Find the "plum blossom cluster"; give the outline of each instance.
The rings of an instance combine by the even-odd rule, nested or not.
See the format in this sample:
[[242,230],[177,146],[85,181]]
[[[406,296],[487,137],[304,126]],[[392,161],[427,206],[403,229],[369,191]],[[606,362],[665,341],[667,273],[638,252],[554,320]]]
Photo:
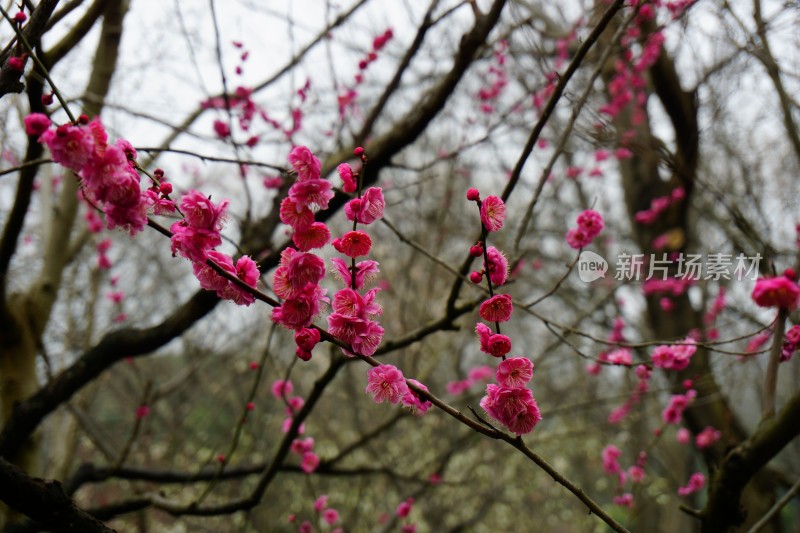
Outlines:
[[488,323],[494,323],[495,330],[480,322],[475,327],[481,352],[502,359],[495,373],[496,383],[487,383],[486,394],[479,403],[487,413],[517,435],[529,434],[542,418],[531,389],[527,387],[533,376],[533,363],[526,357],[505,358],[512,350],[511,339],[500,332],[500,323],[508,321],[513,311],[513,304],[509,294],[494,294],[494,288],[505,283],[508,275],[508,263],[503,254],[493,247],[486,247],[486,235],[502,229],[506,216],[506,206],[501,198],[491,195],[482,200],[478,189],[469,189],[466,196],[469,201],[475,201],[478,207],[482,228],[480,242],[471,247],[470,254],[473,258],[483,256],[484,269],[471,273],[470,278],[475,284],[480,283],[485,275],[490,297],[480,305],[479,316]]
[[565,238],[570,246],[575,249],[580,249],[587,246],[600,234],[604,227],[604,221],[602,215],[596,211],[588,209],[580,213],[576,219],[577,227],[569,229]]
[[[285,418],[282,424],[282,432],[287,433],[291,427],[295,415],[303,406],[305,402],[301,396],[291,396],[294,391],[294,386],[290,380],[275,380],[272,385],[271,392],[274,397],[286,404]],[[290,451],[301,458],[301,469],[307,474],[313,473],[319,465],[320,459],[313,451],[314,447],[314,439],[310,437],[302,438],[297,437],[291,444]],[[305,428],[303,423],[298,427],[298,434],[301,435],[305,433]]]
[[480,110],[484,113],[489,114],[494,111],[493,101],[496,101],[503,92],[508,83],[506,68],[508,44],[507,40],[500,40],[492,53],[494,62],[490,65],[486,75],[487,86],[482,87],[477,93],[477,97],[480,102]]
[[348,110],[354,108],[356,99],[358,95],[356,88],[364,82],[364,74],[371,64],[378,59],[379,53],[394,36],[392,28],[388,28],[382,33],[376,36],[373,40],[371,50],[360,59],[358,63],[358,72],[354,77],[354,81],[353,85],[344,89],[338,96],[338,102],[340,117],[344,118]]
[[128,141],[119,138],[114,144],[109,144],[107,134],[99,118],[90,121],[86,115],[81,115],[76,124],[63,124],[53,128],[49,117],[41,113],[32,113],[24,119],[27,135],[37,136],[39,141],[47,146],[55,162],[72,171],[80,177],[85,198],[102,209],[109,229],[120,227],[134,235],[143,229],[147,222],[147,198],[140,188],[140,180],[135,161],[137,156],[136,152]]
[[[340,514],[338,510],[329,506],[329,499],[328,495],[322,495],[315,500],[313,507],[315,513],[321,521],[328,527],[332,527],[340,522]],[[297,526],[298,533],[311,533],[315,530],[312,524],[308,519],[300,522],[297,515],[291,514],[288,518],[289,523]],[[341,533],[344,531],[340,526],[330,530],[331,533]]]
[[625,470],[619,462],[622,452],[619,448],[613,445],[608,445],[601,451],[601,458],[603,469],[606,473],[615,478],[617,483],[617,494],[612,501],[617,506],[633,508],[634,500],[632,492],[625,492],[625,486],[628,480],[633,484],[643,482],[646,476],[645,468],[647,461],[647,456],[646,452],[640,452],[635,463]]
[[783,362],[789,361],[800,345],[800,325],[794,325],[786,332],[781,350],[780,361]]
[[214,291],[221,298],[230,300],[239,305],[249,306],[256,300],[251,292],[220,274],[221,270],[240,280],[246,286],[255,288],[260,274],[256,264],[249,256],[243,256],[234,263],[233,257],[213,249],[221,244],[221,231],[224,225],[228,203],[225,199],[216,204],[208,197],[196,190],[191,190],[182,196],[180,205],[183,218],[170,226],[172,253],[192,261],[193,271],[203,289]]
[[331,234],[325,224],[314,220],[316,212],[326,208],[334,195],[331,182],[320,177],[321,163],[306,146],[295,146],[290,152],[288,160],[297,176],[297,180],[289,190],[289,194],[281,203],[279,215],[282,222],[290,226],[293,230],[292,239],[296,247],[283,249],[279,265],[273,276],[273,290],[282,301],[281,305],[273,308],[272,321],[296,332],[295,338],[298,348],[297,354],[301,359],[308,360],[313,348],[320,339],[319,332],[310,328],[313,318],[320,313],[320,305],[327,300],[326,295],[327,291],[319,285],[326,273],[324,260],[309,251],[325,246],[330,240]]
[[462,394],[471,388],[476,384],[486,381],[494,376],[495,372],[490,366],[483,365],[470,369],[465,379],[448,382],[446,388],[448,394],[455,396]]
[[[120,227],[133,236],[146,226],[148,209],[158,215],[176,212],[175,204],[169,197],[173,187],[164,180],[163,170],[155,169],[153,177],[153,185],[145,191],[141,190],[135,149],[127,140],[119,139],[113,144],[109,144],[107,134],[99,118],[90,120],[83,114],[76,124],[64,124],[53,128],[50,120],[45,114],[35,113],[25,118],[26,132],[39,138],[48,148],[54,161],[76,173],[81,179],[83,197],[90,205],[103,209],[108,229]],[[218,273],[224,271],[251,287],[255,287],[259,274],[256,264],[248,257],[242,257],[234,264],[231,257],[214,250],[221,242],[220,232],[224,223],[228,200],[216,204],[199,192],[192,190],[182,197],[180,206],[183,217],[170,227],[173,253],[192,260],[195,275],[204,289],[215,291],[222,298],[231,300],[240,305],[250,305],[254,300],[253,294]],[[98,249],[100,267],[109,266],[105,249]],[[87,217],[92,230],[98,229],[94,217]]]
[[409,497],[398,505],[395,511],[395,516],[400,519],[406,521],[401,526],[400,531],[403,533],[415,533],[417,528],[415,523],[409,521],[408,518],[412,510],[415,499],[411,497]]
[[634,216],[634,220],[638,223],[644,225],[651,225],[657,221],[672,205],[679,203],[685,198],[686,195],[684,187],[677,187],[670,192],[670,194],[658,197],[652,200],[649,208],[644,210],[638,211]]
[[[623,332],[625,325],[624,321],[621,316],[614,319],[612,325],[612,329],[607,339],[609,345],[625,343],[627,340]],[[598,375],[602,370],[604,363],[609,363],[609,351],[606,350],[599,353],[596,361],[588,364],[586,368],[587,373],[591,375]]]
[[[365,283],[374,277],[378,272],[378,263],[372,260],[364,260],[357,262],[357,258],[368,255],[371,249],[372,241],[368,233],[358,229],[358,225],[369,225],[382,218],[385,205],[382,189],[377,187],[371,187],[362,192],[361,185],[361,173],[354,173],[348,164],[339,165],[338,171],[345,191],[356,189],[358,196],[347,203],[344,209],[347,219],[353,223],[352,229],[332,242],[334,249],[350,259],[350,264],[338,257],[331,260],[336,278],[345,286],[335,293],[332,304],[332,311],[327,320],[330,333],[343,342],[348,344],[354,353],[367,356],[374,354],[383,337],[384,330],[376,320],[382,313],[382,308],[375,300],[380,289],[371,289],[362,294],[360,290],[364,288]],[[362,165],[368,161],[362,147],[358,147],[354,153],[361,158]],[[354,355],[348,350],[343,350],[347,356]]]

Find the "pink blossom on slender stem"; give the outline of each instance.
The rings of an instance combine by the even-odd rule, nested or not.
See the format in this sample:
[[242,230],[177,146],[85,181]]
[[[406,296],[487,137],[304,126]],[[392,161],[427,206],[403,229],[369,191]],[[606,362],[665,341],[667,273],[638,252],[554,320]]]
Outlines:
[[623,507],[627,507],[632,508],[634,504],[633,495],[630,493],[624,493],[620,495],[613,498],[613,503],[618,506]]
[[492,297],[482,303],[479,309],[479,313],[481,317],[488,322],[505,322],[509,320],[513,311],[513,304],[510,296],[506,294],[500,294]]
[[[356,284],[355,289],[361,289],[379,274],[379,263],[373,260],[364,260],[356,264]],[[349,287],[352,281],[351,268],[345,261],[339,258],[332,258],[331,261],[335,277],[346,286]]]
[[354,193],[357,189],[357,183],[350,165],[346,163],[342,163],[337,167],[337,171],[343,183],[342,190],[347,193]]
[[501,362],[496,372],[496,379],[501,386],[512,387],[524,387],[532,378],[534,365],[528,358],[522,357],[514,357]]
[[494,195],[490,195],[485,198],[481,204],[480,213],[481,220],[485,228],[490,232],[494,232],[500,230],[503,226],[506,216],[506,207],[502,199]]
[[322,248],[330,241],[331,235],[330,231],[324,223],[320,222],[314,222],[307,226],[298,230],[292,235],[293,242],[299,250],[305,252],[314,249]]
[[289,162],[298,175],[298,181],[305,181],[311,179],[320,179],[321,164],[318,158],[305,146],[296,146],[292,148],[288,157]]
[[571,228],[566,234],[565,239],[569,246],[575,249],[580,249],[587,246],[592,243],[592,238],[583,230],[580,228]]
[[294,198],[288,197],[282,200],[279,211],[280,219],[282,222],[290,226],[296,231],[306,228],[314,222],[314,213],[308,206],[300,204]]
[[349,257],[354,258],[368,254],[372,245],[372,241],[369,235],[363,231],[349,231],[343,235],[341,239],[336,239],[331,243],[337,251]]
[[372,368],[368,372],[368,384],[366,388],[366,392],[371,395],[376,403],[381,403],[385,401],[395,404],[399,403],[402,399],[409,391],[402,373],[399,369],[392,365],[383,364]]
[[497,286],[502,285],[506,282],[509,272],[509,268],[508,261],[503,253],[498,250],[495,247],[489,246],[486,251],[486,255],[488,260],[486,264],[486,270],[492,283]]
[[302,181],[299,180],[293,184],[289,190],[289,197],[294,200],[297,206],[301,208],[307,207],[313,210],[323,209],[327,209],[329,202],[334,196],[331,183],[324,179],[309,179]]
[[584,231],[589,239],[594,239],[604,229],[604,221],[602,215],[596,211],[589,209],[579,214],[576,220],[579,228]]
[[800,290],[796,282],[784,276],[779,276],[771,278],[762,278],[757,281],[752,293],[752,297],[755,303],[762,307],[775,307],[793,310],[797,307],[800,300]]
[[347,219],[351,221],[356,221],[361,224],[367,225],[383,217],[385,202],[381,188],[371,187],[366,190],[360,198],[353,199],[344,206],[345,214]]
[[294,337],[296,345],[305,351],[310,352],[320,340],[321,334],[319,330],[314,328],[303,328],[296,331]]

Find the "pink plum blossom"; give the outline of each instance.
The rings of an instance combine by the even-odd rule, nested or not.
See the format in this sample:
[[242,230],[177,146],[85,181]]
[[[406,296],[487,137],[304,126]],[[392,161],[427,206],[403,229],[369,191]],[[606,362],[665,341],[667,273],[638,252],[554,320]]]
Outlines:
[[528,358],[522,357],[514,357],[501,362],[496,372],[496,379],[501,386],[512,387],[524,387],[532,378],[534,365]]
[[494,195],[490,195],[485,198],[481,204],[480,211],[481,220],[485,228],[490,232],[495,232],[502,228],[506,217],[506,207],[502,199]]
[[508,294],[500,294],[492,297],[485,301],[480,306],[479,311],[480,317],[489,322],[505,322],[509,320],[513,311],[513,304],[511,298]]
[[366,392],[371,395],[376,403],[380,403],[387,401],[393,404],[398,404],[409,391],[402,372],[393,365],[382,364],[372,368],[368,372],[368,384],[366,388]]

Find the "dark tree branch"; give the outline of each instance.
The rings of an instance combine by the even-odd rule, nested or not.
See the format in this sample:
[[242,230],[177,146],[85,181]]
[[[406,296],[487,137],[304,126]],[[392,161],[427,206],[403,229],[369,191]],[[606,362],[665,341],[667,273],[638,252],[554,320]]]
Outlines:
[[[22,29],[22,33],[33,48],[37,47],[50,17],[59,1],[57,0],[42,0],[38,5],[31,15],[28,22]],[[20,93],[24,88],[24,84],[19,80],[23,73],[19,71],[12,69],[7,60],[13,55],[12,51],[13,47],[0,53],[0,98],[9,93]]]
[[69,533],[106,533],[114,531],[84,511],[78,508],[63,491],[59,482],[30,477],[19,468],[0,457],[0,499],[16,510],[21,512],[34,519],[43,526],[53,531]]

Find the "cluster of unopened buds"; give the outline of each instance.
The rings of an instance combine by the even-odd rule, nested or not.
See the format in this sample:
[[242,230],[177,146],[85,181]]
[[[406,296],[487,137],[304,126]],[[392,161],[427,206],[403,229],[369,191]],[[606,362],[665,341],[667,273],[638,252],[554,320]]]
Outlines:
[[527,386],[533,375],[533,363],[526,357],[506,357],[512,350],[512,340],[500,332],[500,323],[508,321],[513,311],[512,298],[507,294],[494,294],[495,287],[505,284],[508,276],[508,262],[502,252],[486,244],[487,234],[501,230],[506,217],[506,208],[502,198],[492,195],[481,200],[479,191],[473,188],[467,191],[467,200],[477,202],[481,223],[481,236],[478,242],[470,248],[470,256],[483,258],[483,270],[471,272],[470,278],[473,283],[479,284],[485,276],[490,297],[480,305],[479,314],[482,319],[494,326],[494,330],[486,324],[478,323],[475,329],[478,336],[481,352],[502,359],[495,374],[498,383],[488,383],[485,395],[480,402],[481,407],[491,416],[517,435],[530,433],[541,419],[540,411],[531,391]]

